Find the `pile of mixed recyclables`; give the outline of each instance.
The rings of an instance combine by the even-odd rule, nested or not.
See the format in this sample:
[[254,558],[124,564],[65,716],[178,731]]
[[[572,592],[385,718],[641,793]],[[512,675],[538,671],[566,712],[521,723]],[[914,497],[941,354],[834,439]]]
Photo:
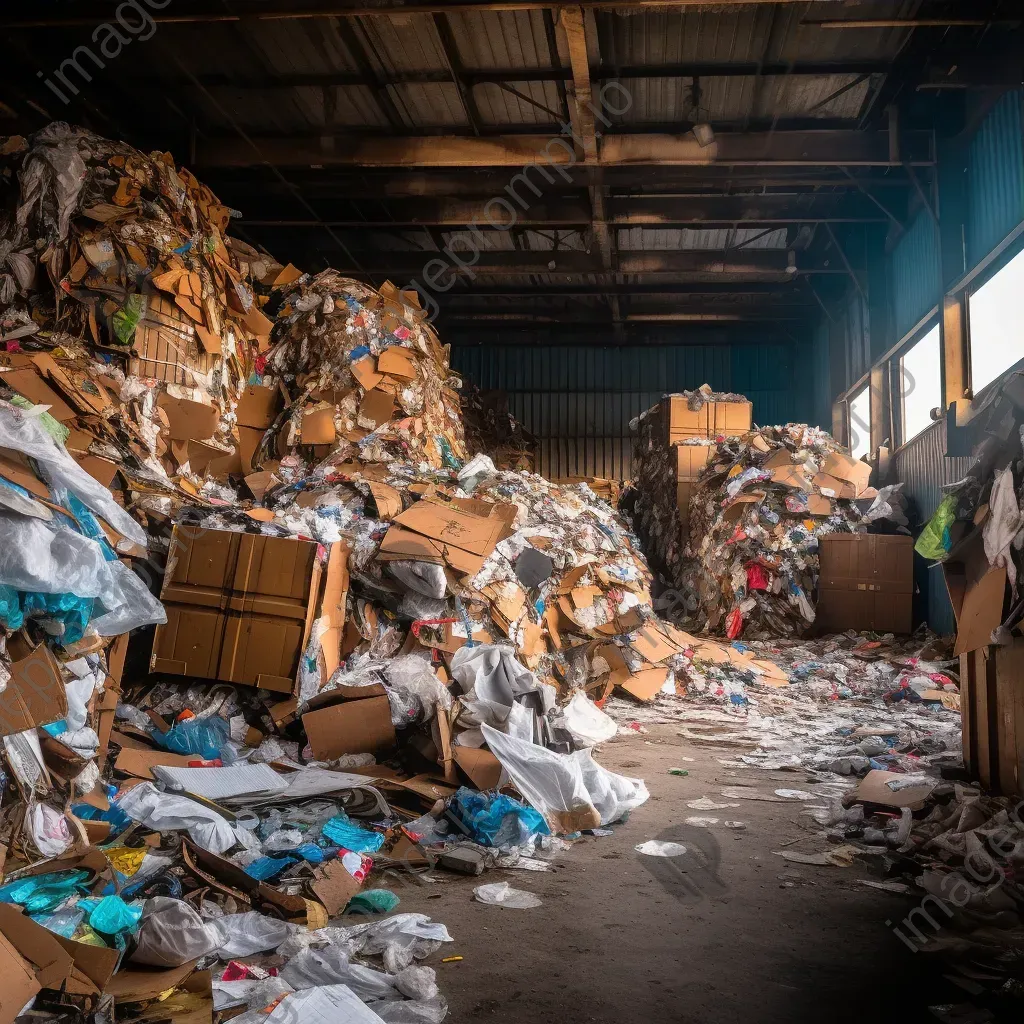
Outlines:
[[467,450],[488,455],[499,469],[533,472],[536,468],[536,439],[510,412],[508,394],[501,390],[482,390],[471,382],[466,381],[461,392],[461,404]]
[[[445,928],[416,913],[334,924],[332,917],[393,910],[398,880],[440,864],[469,873],[552,857],[579,833],[619,821],[648,797],[643,782],[606,772],[590,754],[616,727],[597,705],[616,687],[643,700],[673,689],[685,638],[652,614],[649,571],[622,519],[584,484],[559,486],[528,473],[499,471],[486,456],[469,458],[449,358],[411,296],[324,274],[310,279],[226,237],[228,213],[202,185],[160,153],[149,157],[75,128],[54,124],[37,136],[0,145],[12,217],[4,223],[0,430],[0,584],[3,768],[0,948],[19,987],[4,1000],[6,1021],[30,1006],[37,1015],[129,1013],[141,1017],[240,1012],[247,1024],[312,1009],[361,1021],[441,1020],[447,1010],[430,969],[416,964],[451,940]],[[287,576],[298,556],[253,572],[278,609],[281,583],[318,590],[283,692],[224,681],[214,663],[200,676],[144,673],[151,635],[137,627],[178,628],[149,590],[195,569],[214,618],[262,623],[252,602],[236,605],[225,565],[183,565],[169,526],[239,539],[276,541],[313,550],[308,578]],[[195,648],[205,641],[192,618],[180,632]],[[311,715],[326,715],[329,727],[306,735]]]
[[670,585],[691,600],[684,602],[696,629],[734,639],[800,636],[815,623],[814,592],[817,579],[819,538],[832,532],[862,532],[879,519],[903,515],[899,484],[878,490],[867,485],[872,467],[851,457],[824,431],[798,423],[779,427],[762,428],[718,444],[697,482],[690,502],[689,555],[671,565]]

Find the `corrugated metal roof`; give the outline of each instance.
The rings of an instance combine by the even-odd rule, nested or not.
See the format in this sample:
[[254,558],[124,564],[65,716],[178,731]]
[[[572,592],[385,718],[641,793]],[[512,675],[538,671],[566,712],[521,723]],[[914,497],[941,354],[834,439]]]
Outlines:
[[781,227],[765,234],[762,228],[714,229],[630,227],[618,230],[618,246],[620,251],[712,250],[719,251],[743,245],[744,249],[785,249],[787,245],[787,230]]

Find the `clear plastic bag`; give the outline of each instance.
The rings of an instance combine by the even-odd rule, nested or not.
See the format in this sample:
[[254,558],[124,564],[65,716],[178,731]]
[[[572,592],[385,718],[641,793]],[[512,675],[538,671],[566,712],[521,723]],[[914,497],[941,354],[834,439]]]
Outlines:
[[616,735],[618,728],[613,720],[582,692],[577,692],[565,707],[563,713],[565,727],[572,735],[577,747],[587,748],[608,740]]
[[215,949],[217,943],[207,924],[191,905],[181,900],[157,896],[147,900],[138,932],[136,949],[130,958],[133,962],[158,967],[176,967],[203,956]]
[[413,696],[418,704],[420,714],[417,720],[429,721],[436,715],[438,707],[447,710],[452,706],[452,698],[447,688],[442,684],[433,671],[427,658],[417,655],[407,655],[393,659],[386,667],[385,676],[390,688]]
[[646,801],[649,795],[643,781],[611,773],[597,764],[586,750],[563,755],[506,735],[484,724],[482,729],[486,742],[528,802],[543,815],[554,833],[567,834],[611,823]]

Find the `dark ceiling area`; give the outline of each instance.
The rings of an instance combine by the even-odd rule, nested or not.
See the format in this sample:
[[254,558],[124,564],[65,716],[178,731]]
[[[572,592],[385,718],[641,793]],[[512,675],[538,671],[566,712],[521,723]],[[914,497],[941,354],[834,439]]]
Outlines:
[[1020,1],[866,0],[689,2],[558,5],[528,2],[355,3],[289,0],[131,0],[125,3],[53,0],[4,9],[0,21],[8,46],[0,81],[0,135],[32,132],[51,120],[67,120],[146,149],[168,150],[241,213],[234,233],[307,270],[334,267],[358,277],[418,286],[446,329],[481,344],[510,335],[601,343],[648,340],[680,329],[801,337],[849,290],[867,288],[872,253],[897,239],[918,208],[936,216],[935,159],[945,140],[973,124],[1003,90],[1021,84]]

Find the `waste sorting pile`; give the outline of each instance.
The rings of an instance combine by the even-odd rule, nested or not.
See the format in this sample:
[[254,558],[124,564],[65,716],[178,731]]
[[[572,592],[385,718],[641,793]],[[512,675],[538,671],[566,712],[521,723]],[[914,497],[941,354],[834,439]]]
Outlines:
[[461,393],[461,407],[468,451],[488,455],[499,469],[534,472],[536,468],[536,454],[537,440],[510,412],[507,392],[495,389],[483,390],[470,381],[464,381]]
[[272,323],[260,309],[271,289],[298,274],[228,234],[232,212],[189,172],[176,166],[168,154],[149,154],[56,121],[30,138],[10,137],[0,145],[0,310],[0,394],[20,405],[48,407],[47,427],[91,474],[125,500],[125,490],[163,493],[184,502],[193,499],[204,475],[225,482],[237,459],[236,400],[267,346]]
[[820,538],[833,533],[863,531],[883,518],[906,524],[899,484],[877,490],[868,486],[870,465],[850,458],[824,430],[792,423],[783,427],[763,428],[723,441],[712,450],[690,496],[689,555],[665,564],[671,586],[684,597],[689,627],[734,639],[800,636],[814,624]]
[[[360,1021],[441,1021],[447,1009],[427,959],[453,940],[442,924],[396,910],[402,880],[442,867],[471,874],[520,864],[537,871],[580,833],[621,820],[648,798],[643,782],[602,769],[591,750],[617,730],[598,705],[616,687],[645,699],[674,687],[682,636],[652,613],[649,570],[623,520],[584,483],[560,486],[469,453],[449,358],[412,297],[388,285],[377,290],[327,271],[310,278],[228,238],[229,211],[165,154],[148,155],[57,123],[34,137],[0,145],[5,202],[0,363],[0,695],[3,773],[0,950],[18,983],[0,1015],[156,1018],[228,1012],[251,1024],[309,1010]],[[477,887],[477,900],[520,906],[525,895],[499,883]],[[153,642],[149,675],[135,668]]]

